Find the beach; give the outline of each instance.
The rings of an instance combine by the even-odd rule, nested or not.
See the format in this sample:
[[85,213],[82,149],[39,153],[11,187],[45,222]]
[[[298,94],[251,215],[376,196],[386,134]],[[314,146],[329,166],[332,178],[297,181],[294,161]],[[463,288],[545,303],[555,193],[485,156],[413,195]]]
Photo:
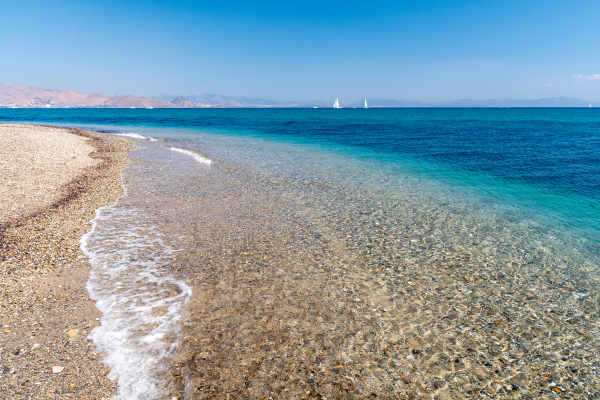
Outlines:
[[101,362],[101,357],[86,336],[99,322],[100,314],[88,296],[86,284],[90,266],[85,255],[81,252],[79,240],[90,228],[96,209],[112,204],[122,193],[120,177],[126,162],[125,153],[132,148],[128,141],[84,130],[27,125],[0,124],[0,197],[0,268],[2,291],[0,314],[2,325],[2,340],[0,346],[0,397],[8,399],[19,398],[63,398],[70,397],[95,399],[108,398],[115,393],[115,383],[105,378],[108,370]]
[[[26,177],[38,164],[14,167],[28,158],[14,155],[6,167],[20,183],[15,189],[36,201],[11,203],[2,248],[4,279],[2,374],[2,395],[22,394],[126,399],[171,398],[331,399],[594,398],[600,390],[598,249],[593,175],[577,185],[591,188],[584,200],[568,191],[570,179],[549,197],[540,189],[433,162],[425,157],[430,148],[447,148],[446,161],[492,168],[497,163],[480,152],[497,121],[496,111],[394,111],[346,114],[307,111],[209,110],[195,112],[123,110],[106,113],[55,114],[106,131],[101,133],[63,128],[31,127],[34,131],[61,133],[67,159],[58,192],[36,194],[27,188],[45,182],[46,176]],[[497,133],[498,153],[514,142],[513,132],[540,128],[540,124],[521,123],[520,111],[502,111],[501,118],[512,118],[512,131]],[[560,176],[567,162],[579,165],[581,157],[573,149],[555,170],[544,164],[534,174]],[[379,150],[394,141],[422,152],[411,158]],[[435,146],[421,144],[431,139],[431,120],[441,119]],[[454,133],[455,126],[472,123],[468,137]],[[581,129],[581,148],[587,152],[589,131]],[[98,125],[108,117],[127,125]],[[547,139],[564,143],[563,133]],[[519,137],[521,152],[529,138]],[[582,124],[575,114],[572,130]],[[48,199],[36,212],[37,200]],[[410,132],[420,118],[427,121]],[[53,375],[52,365],[65,368]],[[508,172],[499,164],[497,176]],[[93,150],[89,159],[77,156]],[[544,156],[552,162],[555,151]],[[459,153],[471,145],[475,151]]]

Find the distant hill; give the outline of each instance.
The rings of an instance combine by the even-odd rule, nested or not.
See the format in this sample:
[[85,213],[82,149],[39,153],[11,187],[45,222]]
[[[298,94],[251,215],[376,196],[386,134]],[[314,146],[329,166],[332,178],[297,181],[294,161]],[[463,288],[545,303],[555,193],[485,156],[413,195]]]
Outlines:
[[277,101],[258,98],[248,98],[236,96],[228,96],[205,93],[198,93],[193,95],[181,96],[163,94],[151,97],[154,99],[173,102],[173,100],[179,97],[183,97],[192,102],[198,107],[214,107],[237,108],[309,108],[314,106],[321,107],[330,107],[334,103],[326,102],[300,101]]
[[186,98],[182,96],[177,96],[177,97],[170,102],[170,103],[175,105],[180,108],[192,108],[196,107],[196,105]]
[[118,95],[111,97],[103,104],[110,107],[121,108],[128,108],[132,107],[139,108],[149,107],[158,108],[176,108],[177,106],[167,102],[157,100],[150,98],[142,98],[134,96],[128,95]]
[[173,108],[177,106],[167,102],[149,98],[143,98],[127,95],[124,96],[118,95],[110,97],[97,93],[89,95],[70,89],[45,89],[34,86],[30,86],[18,84],[8,85],[0,82],[0,105],[15,105],[21,107],[98,107],[125,108],[134,107],[138,108],[148,106],[155,108]]
[[22,105],[26,104],[29,101],[55,101],[65,103],[79,104],[84,102],[89,95],[69,89],[44,89],[33,86],[28,86],[19,84],[11,85],[10,86],[0,82],[0,104],[11,103]]
[[231,97],[212,94],[198,93],[194,95],[187,96],[190,100],[196,103],[215,105],[219,105],[227,107],[246,107],[277,106],[280,102],[256,98],[247,98],[235,96]]
[[94,94],[89,95],[83,99],[84,100],[80,102],[80,104],[85,105],[94,106],[102,104],[106,102],[111,98],[98,93],[94,93]]

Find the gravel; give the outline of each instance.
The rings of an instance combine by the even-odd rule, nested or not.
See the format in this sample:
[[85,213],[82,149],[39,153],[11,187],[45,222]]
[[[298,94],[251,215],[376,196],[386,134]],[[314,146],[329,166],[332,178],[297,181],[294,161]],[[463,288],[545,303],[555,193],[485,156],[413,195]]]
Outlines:
[[66,398],[99,399],[113,397],[117,384],[105,378],[109,370],[101,363],[102,357],[85,337],[100,321],[101,315],[89,297],[85,287],[90,266],[79,248],[79,238],[89,230],[96,209],[112,204],[122,193],[120,176],[127,162],[126,152],[132,149],[130,142],[120,138],[110,138],[102,134],[76,129],[26,125],[0,124],[0,284],[2,296],[0,300],[0,321],[2,325],[0,347],[0,398]]

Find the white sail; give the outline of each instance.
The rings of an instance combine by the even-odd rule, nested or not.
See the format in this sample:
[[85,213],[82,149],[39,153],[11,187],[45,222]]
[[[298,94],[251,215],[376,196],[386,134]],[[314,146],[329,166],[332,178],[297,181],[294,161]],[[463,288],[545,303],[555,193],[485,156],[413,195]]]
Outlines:
[[336,98],[336,100],[333,106],[333,108],[341,108],[339,104],[338,98]]
[[367,104],[367,100],[365,99],[364,109],[365,108],[369,108]]
[[590,102],[589,107],[590,108],[592,108],[592,104]]

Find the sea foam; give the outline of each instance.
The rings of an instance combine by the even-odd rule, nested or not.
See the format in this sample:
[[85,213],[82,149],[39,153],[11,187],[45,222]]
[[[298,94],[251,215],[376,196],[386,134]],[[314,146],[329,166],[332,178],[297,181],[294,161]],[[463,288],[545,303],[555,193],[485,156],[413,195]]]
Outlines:
[[196,153],[192,151],[180,148],[174,147],[170,147],[169,149],[180,153],[188,155],[193,157],[197,162],[205,164],[210,165],[214,163],[213,161]]
[[159,141],[156,139],[151,137],[147,137],[139,134],[133,133],[121,133],[115,135],[120,136],[128,137],[136,139],[154,141]]
[[174,278],[165,268],[177,252],[165,242],[165,238],[145,216],[143,210],[121,207],[117,204],[97,210],[91,231],[81,238],[81,248],[89,256],[92,269],[87,285],[91,298],[95,300],[97,308],[102,312],[101,325],[93,329],[89,337],[106,356],[103,361],[112,368],[108,379],[118,379],[118,399],[148,399],[165,398],[164,369],[178,344],[178,334],[182,315],[191,295],[192,289],[183,282]]

